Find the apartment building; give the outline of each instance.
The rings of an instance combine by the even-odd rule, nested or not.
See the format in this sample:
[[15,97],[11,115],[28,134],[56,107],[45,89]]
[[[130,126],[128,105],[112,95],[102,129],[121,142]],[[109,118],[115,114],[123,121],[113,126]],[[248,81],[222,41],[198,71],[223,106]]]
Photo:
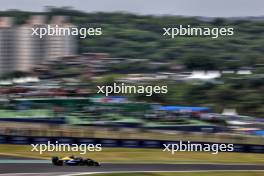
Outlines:
[[[48,61],[56,60],[56,58],[63,57],[71,56],[76,54],[77,46],[77,40],[76,36],[67,35],[63,36],[62,35],[60,36],[46,36],[46,57]],[[68,21],[67,17],[61,16],[56,16],[52,18],[49,24],[50,26],[55,28],[55,26],[59,27],[60,28],[69,28],[74,27],[74,25],[70,23],[68,23]]]
[[23,71],[28,72],[26,71],[31,71],[35,65],[39,65],[45,58],[45,51],[46,49],[45,38],[41,38],[32,36],[32,27],[36,28],[37,27],[44,27],[45,25],[45,17],[43,16],[32,16],[27,22],[27,23],[17,27],[16,28],[16,70]]
[[1,17],[0,20],[0,76],[14,71],[18,71],[31,72],[34,68],[34,67],[46,62],[52,60],[62,57],[70,56],[76,54],[77,46],[77,40],[76,36],[44,36],[42,39],[36,36],[32,36],[32,28],[43,27],[47,26],[47,24],[68,27],[72,26],[72,24],[68,23],[66,17],[60,16],[56,16],[51,19],[48,23],[44,16],[33,16],[28,19],[26,23],[22,25],[15,25],[12,18],[8,17]]
[[12,28],[13,22],[12,18],[8,17],[1,17],[0,20],[0,75],[1,75],[7,72],[15,70],[14,66],[15,58],[14,50],[15,48],[15,40],[14,35],[15,31],[13,27]]

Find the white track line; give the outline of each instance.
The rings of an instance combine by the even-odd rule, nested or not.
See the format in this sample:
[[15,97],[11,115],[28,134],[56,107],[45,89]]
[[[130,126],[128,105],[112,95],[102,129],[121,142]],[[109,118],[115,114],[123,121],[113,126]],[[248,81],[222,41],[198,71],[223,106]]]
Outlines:
[[247,172],[264,172],[264,170],[198,170],[194,171],[131,171],[125,172],[127,171],[121,171],[99,172],[88,172],[68,174],[64,175],[59,175],[62,176],[73,176],[90,175],[102,174],[123,173],[154,173],[185,173],[200,173],[204,172],[208,173],[213,172],[242,172],[240,171]]
[[12,173],[0,174],[0,176],[19,176],[36,175],[44,175],[42,176],[53,174],[51,175],[66,176],[73,176],[90,175],[102,174],[121,173],[197,173],[195,172],[200,173],[207,172],[205,173],[216,172],[242,172],[264,172],[264,170],[197,170],[193,171],[114,171],[96,172],[81,172],[75,173],[65,174],[62,172],[55,172],[37,173]]

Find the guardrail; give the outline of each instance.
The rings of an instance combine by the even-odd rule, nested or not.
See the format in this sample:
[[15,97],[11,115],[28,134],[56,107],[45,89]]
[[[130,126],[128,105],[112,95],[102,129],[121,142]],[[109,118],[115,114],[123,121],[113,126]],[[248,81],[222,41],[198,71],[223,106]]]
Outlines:
[[[131,139],[120,139],[108,138],[110,139],[102,138],[85,138],[67,137],[63,137],[31,136],[22,136],[0,135],[0,144],[19,144],[24,145],[35,144],[39,143],[40,144],[44,144],[48,141],[49,141],[54,144],[57,140],[59,142],[57,143],[78,144],[102,144],[102,147],[109,147],[132,148],[163,148],[163,144],[173,143],[174,144],[180,143],[180,141],[159,140],[155,140]],[[264,145],[242,144],[234,144],[234,152],[251,153],[264,153]],[[199,144],[219,144],[221,143],[203,142],[197,142],[197,141],[194,143]]]

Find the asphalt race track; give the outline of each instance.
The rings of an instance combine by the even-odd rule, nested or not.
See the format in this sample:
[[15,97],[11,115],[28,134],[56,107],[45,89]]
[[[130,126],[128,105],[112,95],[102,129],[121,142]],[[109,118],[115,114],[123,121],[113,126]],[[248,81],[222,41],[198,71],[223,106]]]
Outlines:
[[45,160],[25,159],[23,160],[12,157],[4,157],[0,156],[0,175],[14,175],[14,173],[26,173],[25,175],[32,175],[30,173],[35,173],[33,175],[49,175],[48,172],[51,175],[63,175],[71,173],[79,173],[86,172],[84,173],[101,172],[135,172],[145,171],[143,172],[150,171],[184,171],[210,171],[231,170],[235,171],[238,170],[244,171],[251,170],[259,170],[264,172],[264,165],[246,165],[240,164],[242,165],[236,164],[144,164],[128,163],[124,164],[124,163],[120,164],[116,163],[102,163],[101,167],[77,166],[53,166],[50,161]]

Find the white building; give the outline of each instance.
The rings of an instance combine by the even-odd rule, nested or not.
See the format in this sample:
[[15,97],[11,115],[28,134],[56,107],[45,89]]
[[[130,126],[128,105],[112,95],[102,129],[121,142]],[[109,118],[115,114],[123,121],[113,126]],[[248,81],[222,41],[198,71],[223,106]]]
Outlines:
[[0,75],[1,75],[10,71],[12,71],[16,68],[14,68],[15,60],[14,50],[15,48],[14,35],[15,31],[13,27],[12,26],[13,23],[12,18],[6,17],[1,17],[0,20]]
[[32,28],[43,27],[45,26],[45,20],[44,16],[32,16],[28,21],[26,24],[17,27],[16,30],[16,54],[17,62],[16,69],[20,71],[26,71],[24,72],[30,71],[34,68],[33,67],[41,63],[45,58],[45,38],[40,38],[36,36],[32,36]]
[[[32,28],[43,27],[47,27],[44,16],[32,16],[25,24],[18,26],[14,26],[12,22],[12,18],[6,17],[1,17],[0,20],[0,75],[14,71],[18,71],[31,72],[35,66],[36,66],[47,61],[56,59],[56,58],[68,56],[76,54],[77,42],[76,36],[45,36],[42,38],[32,35]],[[51,21],[51,25],[57,25],[61,27],[70,27],[74,25],[66,23],[66,17],[56,16]]]
[[[76,54],[77,44],[76,46],[77,41],[76,36],[67,35],[63,36],[63,35],[58,36],[54,35],[55,36],[46,36],[46,45],[47,49],[46,56],[47,60],[53,60],[59,57],[64,57],[71,56]],[[63,16],[54,16],[50,22],[50,26],[56,28],[54,27],[63,28],[70,28],[75,26],[67,22],[67,18]]]

